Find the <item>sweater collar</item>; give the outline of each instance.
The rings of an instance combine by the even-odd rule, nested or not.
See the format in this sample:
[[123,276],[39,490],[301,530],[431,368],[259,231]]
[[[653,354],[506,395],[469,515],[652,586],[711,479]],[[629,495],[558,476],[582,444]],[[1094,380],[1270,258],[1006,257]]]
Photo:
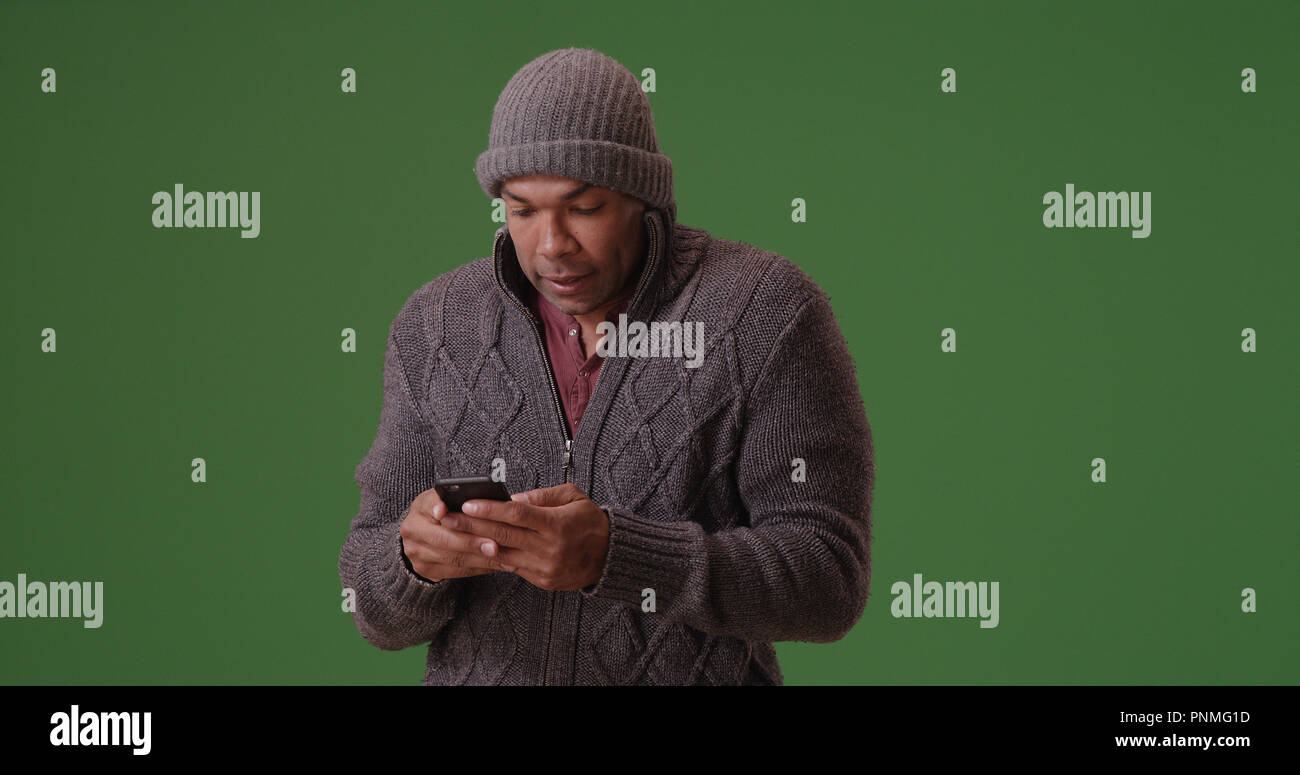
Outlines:
[[[647,260],[643,266],[632,297],[627,306],[628,318],[636,319],[642,315],[642,308],[655,296],[654,290],[662,284],[670,248],[670,225],[659,209],[647,208],[643,219],[648,239]],[[499,291],[522,311],[527,311],[529,292],[532,286],[519,265],[515,247],[506,226],[502,225],[495,233],[493,253],[494,271]]]

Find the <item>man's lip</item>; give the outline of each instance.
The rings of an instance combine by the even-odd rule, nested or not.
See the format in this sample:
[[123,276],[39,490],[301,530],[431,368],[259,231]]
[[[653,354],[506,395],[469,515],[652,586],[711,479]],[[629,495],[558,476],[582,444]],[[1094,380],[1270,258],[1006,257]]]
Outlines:
[[552,278],[544,278],[553,290],[553,292],[565,295],[570,295],[579,293],[588,289],[590,277],[595,273],[591,273],[587,275],[573,277],[568,280],[560,280]]
[[563,284],[568,284],[573,282],[576,280],[589,276],[590,275],[572,275],[574,276],[560,277],[550,277],[542,276],[546,279]]

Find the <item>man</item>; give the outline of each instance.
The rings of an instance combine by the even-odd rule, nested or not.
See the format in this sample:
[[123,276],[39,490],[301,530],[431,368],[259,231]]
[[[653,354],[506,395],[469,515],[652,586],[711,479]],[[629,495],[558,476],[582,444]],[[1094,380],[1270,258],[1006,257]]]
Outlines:
[[[392,324],[384,365],[384,398],[375,442],[355,471],[362,501],[338,561],[342,583],[356,592],[355,620],[362,637],[383,650],[429,643],[425,684],[781,684],[774,640],[829,642],[845,636],[864,611],[869,587],[870,508],[874,476],[871,439],[853,363],[824,292],[792,261],[676,222],[671,163],[658,149],[649,102],[630,71],[600,52],[571,48],[543,54],[514,75],[495,104],[488,149],[477,159],[476,175],[487,196],[506,200],[507,222],[495,235],[493,254],[442,274],[412,294]],[[449,512],[432,487],[438,478],[488,475],[502,470],[512,501],[469,500],[460,512]],[[653,327],[654,347],[628,332]]]

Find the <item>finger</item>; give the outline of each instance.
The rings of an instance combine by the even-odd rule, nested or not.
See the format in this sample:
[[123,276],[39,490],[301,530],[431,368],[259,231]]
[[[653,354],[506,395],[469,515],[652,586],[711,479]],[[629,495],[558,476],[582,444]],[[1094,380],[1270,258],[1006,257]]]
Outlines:
[[545,560],[537,555],[521,549],[502,547],[498,551],[495,560],[500,563],[512,567],[513,571],[523,576],[524,571],[538,573],[544,570],[546,566]]
[[535,552],[541,541],[540,535],[534,530],[514,526],[507,523],[472,517],[455,511],[443,519],[442,525],[451,530],[493,540],[499,547],[512,547]]
[[414,571],[426,578],[434,579],[472,575],[501,570],[514,571],[514,567],[495,558],[476,553],[462,552],[453,552],[433,549],[426,545],[418,544],[410,547],[406,554]]
[[553,487],[536,489],[511,495],[512,500],[521,501],[534,506],[551,507],[564,505],[587,497],[585,493],[575,484],[567,482]]
[[[496,542],[489,538],[485,538],[469,533],[452,530],[446,527],[437,526],[431,548],[436,551],[451,555],[466,555],[480,559],[494,558],[499,550]],[[457,557],[457,562],[464,561]]]
[[475,571],[479,570],[494,571],[515,571],[515,566],[502,562],[497,558],[475,553],[463,552],[446,552],[442,553],[434,553],[431,558],[431,563],[460,571]]
[[[422,542],[408,544],[407,556],[415,567],[417,561],[429,565],[437,564],[458,569],[473,568],[487,568],[517,573],[521,565],[536,571],[541,571],[549,567],[544,558],[520,549],[499,546],[492,540],[439,527],[438,532],[451,534],[447,541],[462,547],[479,546],[462,551],[435,546]],[[483,544],[490,546],[486,553],[482,548]],[[469,543],[461,543],[467,539]]]
[[521,528],[536,530],[544,529],[548,523],[548,515],[536,507],[520,501],[496,501],[484,499],[470,499],[461,508],[464,514],[479,518],[501,522]]
[[438,522],[447,514],[447,507],[435,489],[430,489],[421,493],[417,498],[415,508],[416,512],[429,516],[434,522]]
[[[441,523],[439,519],[433,518],[427,510],[421,510],[419,499],[413,503],[412,510],[408,517],[402,520],[400,532],[406,542],[413,541],[426,544],[435,548],[439,546]],[[447,515],[444,505],[443,519]]]
[[456,568],[471,568],[475,567],[508,570],[497,559],[498,548],[494,541],[467,533],[462,533],[437,525],[428,525],[426,530],[421,530],[413,540],[406,543],[406,554],[414,562],[418,558],[426,564],[440,564]]

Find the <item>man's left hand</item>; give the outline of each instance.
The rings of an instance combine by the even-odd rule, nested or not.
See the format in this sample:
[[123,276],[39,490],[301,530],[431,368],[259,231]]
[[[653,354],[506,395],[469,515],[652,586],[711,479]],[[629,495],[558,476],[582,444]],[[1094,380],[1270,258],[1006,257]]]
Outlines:
[[451,529],[491,539],[494,544],[485,545],[484,553],[515,569],[515,573],[539,588],[556,591],[581,589],[597,583],[603,571],[609,542],[609,523],[607,514],[572,482],[511,495],[511,501],[472,499],[463,504],[461,515],[444,517],[440,524]]

